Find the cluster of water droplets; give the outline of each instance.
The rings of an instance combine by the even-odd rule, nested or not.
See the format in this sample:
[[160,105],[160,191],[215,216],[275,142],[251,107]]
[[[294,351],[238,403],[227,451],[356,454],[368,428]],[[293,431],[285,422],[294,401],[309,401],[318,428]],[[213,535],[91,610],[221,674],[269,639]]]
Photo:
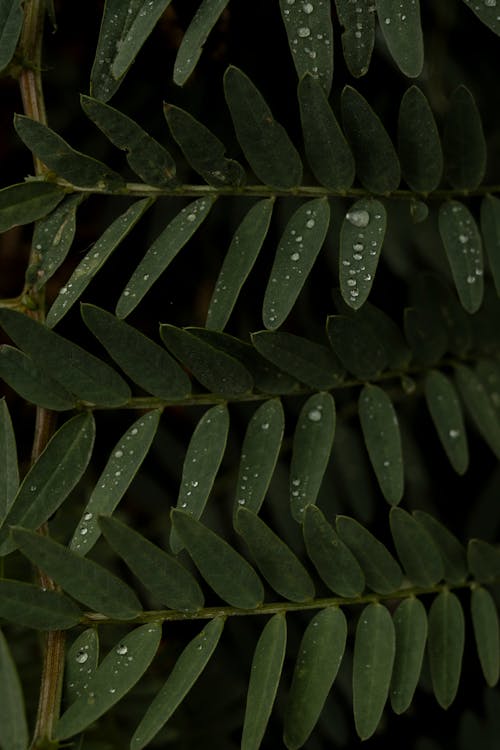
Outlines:
[[316,23],[315,13],[324,11],[325,0],[287,0],[286,5],[282,11],[285,24],[290,27],[288,31],[291,51],[294,56],[305,54],[314,63],[308,71],[320,79],[324,74],[319,65],[315,63],[322,50],[322,46],[326,51],[331,45],[329,34],[319,30],[321,26]]
[[466,282],[471,285],[476,283],[479,278],[483,276],[483,265],[481,248],[476,245],[477,237],[474,224],[471,218],[463,213],[461,205],[454,205],[451,210],[455,215],[461,214],[458,219],[456,227],[457,231],[457,239],[461,246],[461,252],[466,258],[467,264],[470,270],[466,278]]
[[346,213],[345,220],[359,231],[349,234],[350,247],[348,251],[343,245],[341,252],[342,275],[347,276],[346,284],[350,301],[354,303],[360,295],[359,286],[370,288],[372,283],[378,256],[386,225],[380,212],[374,212],[372,216],[369,211],[365,209],[356,208]]

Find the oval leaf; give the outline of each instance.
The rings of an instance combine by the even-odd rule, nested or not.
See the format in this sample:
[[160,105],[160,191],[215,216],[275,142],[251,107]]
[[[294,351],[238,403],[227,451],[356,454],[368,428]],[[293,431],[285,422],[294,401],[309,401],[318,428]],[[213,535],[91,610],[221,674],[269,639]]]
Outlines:
[[379,328],[374,326],[374,322],[357,313],[355,316],[335,315],[327,317],[327,334],[334,352],[341,362],[345,369],[361,380],[367,380],[380,374],[388,364],[388,352],[381,337]]
[[488,444],[497,457],[500,458],[500,421],[494,405],[481,379],[469,368],[464,365],[457,365],[455,369],[455,376],[458,389],[470,416],[483,438]]
[[0,703],[0,746],[6,750],[24,750],[28,747],[29,741],[28,727],[26,719],[23,692],[16,666],[9,649],[8,644],[2,632],[0,630],[0,693],[3,699]]
[[483,260],[481,236],[474,218],[467,207],[459,201],[447,201],[441,205],[439,212],[439,230],[460,300],[464,308],[470,313],[476,312],[481,305],[483,297]]
[[64,199],[65,192],[62,188],[54,184],[40,181],[31,181],[10,186],[0,190],[0,232],[4,232],[13,227],[30,223],[47,215]]
[[3,397],[0,401],[0,526],[2,525],[11,508],[18,490],[19,484],[19,475],[16,442],[15,436],[9,411],[6,401]]
[[410,706],[421,672],[428,629],[427,616],[424,606],[419,599],[411,597],[401,602],[398,606],[393,616],[396,639],[396,650],[390,690],[390,698],[393,711],[397,714],[403,713]]
[[44,590],[35,585],[18,581],[0,579],[0,617],[23,627],[45,631],[69,629],[78,624],[81,619],[82,613],[77,605],[68,597],[56,591]]
[[478,18],[496,34],[500,36],[500,20],[496,0],[485,0],[481,3],[476,0],[463,0],[464,3],[475,13]]
[[202,0],[191,22],[184,35],[178,51],[174,66],[173,81],[181,87],[187,80],[195,68],[209,34],[227,5],[229,0]]
[[342,34],[342,44],[345,61],[350,73],[355,77],[363,76],[368,70],[375,41],[375,9],[372,0],[358,0],[355,4],[348,0],[335,0],[339,21],[345,29]]
[[396,549],[408,577],[415,585],[423,587],[432,587],[443,578],[444,574],[443,564],[439,551],[434,542],[432,537],[418,520],[401,508],[393,508],[390,512],[390,527]]
[[[427,99],[421,90],[415,86],[411,86],[405,93],[401,101],[398,120],[398,147],[403,176],[405,180],[413,191],[427,193],[436,189],[441,181],[443,170],[443,156],[439,134],[433,114]],[[427,208],[424,203],[426,214]]]
[[500,550],[495,546],[481,540],[473,539],[469,541],[467,552],[468,565],[471,573],[476,580],[482,583],[493,582],[500,576]]
[[438,549],[443,562],[444,572],[444,579],[453,584],[460,584],[464,582],[468,575],[466,555],[465,550],[456,537],[442,524],[429,514],[423,511],[415,510],[412,514],[427,531],[433,539]]
[[[76,212],[78,207],[84,199],[84,195],[76,194],[67,197],[46,217],[37,222],[33,233],[32,246],[32,251],[36,251],[35,277],[32,283],[35,290],[43,288],[47,282],[64,261],[69,251],[74,239],[76,228]],[[27,281],[31,270],[28,267],[26,274]]]
[[97,628],[88,628],[79,635],[74,641],[68,650],[66,658],[65,675],[65,683],[67,702],[71,703],[86,693],[93,676],[98,666],[99,646],[99,638]]
[[409,77],[418,77],[422,71],[424,60],[424,49],[419,0],[376,0],[376,7],[383,36],[390,52],[394,60],[403,74]]
[[362,306],[368,297],[374,280],[385,235],[387,218],[385,208],[379,201],[371,199],[361,199],[352,206],[347,213],[342,223],[340,237],[339,271],[340,287],[343,298],[348,305],[355,310]]
[[464,616],[461,604],[455,594],[449,591],[442,591],[433,601],[429,613],[428,650],[431,677],[434,693],[439,704],[445,709],[449,707],[455,698],[459,683],[464,645],[464,635],[465,627]]
[[471,92],[465,86],[461,85],[453,92],[444,125],[443,144],[447,179],[454,188],[472,190],[479,186],[485,174],[487,153],[486,146],[480,114]]
[[425,393],[427,405],[442,445],[453,467],[457,473],[462,474],[467,470],[469,459],[467,439],[461,405],[454,385],[447,377],[435,369],[427,374],[425,382]]
[[483,673],[487,684],[491,687],[495,686],[498,681],[500,673],[500,632],[498,615],[495,603],[490,593],[482,587],[472,588],[471,597],[471,613],[477,650]]

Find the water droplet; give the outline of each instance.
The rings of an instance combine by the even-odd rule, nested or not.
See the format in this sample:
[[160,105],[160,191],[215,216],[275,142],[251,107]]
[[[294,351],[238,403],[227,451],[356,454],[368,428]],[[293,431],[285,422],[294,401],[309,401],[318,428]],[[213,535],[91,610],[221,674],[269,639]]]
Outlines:
[[81,664],[85,663],[88,659],[88,653],[82,650],[79,650],[76,656],[76,659],[77,663]]
[[348,279],[347,281],[347,285],[352,287],[356,286],[357,283],[355,279]]
[[303,6],[303,12],[309,15],[310,14],[313,12],[314,8],[315,7],[311,4],[313,3],[306,2]]
[[458,238],[460,243],[464,244],[467,243],[468,239],[467,235],[463,234],[460,234]]
[[246,501],[244,500],[246,499],[239,499],[238,502],[239,505],[244,505]]
[[128,648],[126,645],[122,644],[121,644],[117,647],[116,652],[116,653],[120,655],[124,655],[128,653]]
[[321,411],[318,409],[312,409],[312,410],[308,412],[308,418],[310,421],[317,422],[321,420],[322,416]]
[[290,259],[295,262],[299,260],[300,259],[300,255],[298,252],[294,252],[296,253],[291,254]]
[[121,450],[117,450],[116,452],[115,450],[114,457],[117,458],[121,458],[123,455],[123,451]]
[[293,479],[292,481],[292,485],[297,486],[299,486],[301,482],[301,480],[299,479]]
[[87,535],[88,531],[88,528],[86,527],[82,527],[80,530],[79,534],[83,536]]
[[306,223],[306,227],[310,229],[314,227],[315,225],[315,220],[313,219],[309,219]]
[[449,432],[449,437],[453,439],[457,439],[460,435],[460,431],[455,429],[450,429]]
[[365,227],[369,225],[370,219],[370,214],[365,210],[356,210],[347,212],[346,219],[352,224],[357,227]]
[[136,435],[138,434],[138,430],[139,429],[135,428],[131,430],[131,435]]
[[364,249],[364,245],[361,243],[357,243],[353,244],[353,250],[357,252],[362,252]]
[[88,521],[92,519],[93,517],[93,513],[89,512],[88,512],[84,514],[83,519],[86,521]]
[[300,38],[305,38],[309,37],[311,32],[309,28],[307,27],[302,27],[300,28],[299,28],[297,33]]
[[392,20],[388,17],[384,19],[384,21],[386,25],[390,25],[391,21]]
[[194,213],[191,213],[186,217],[188,222],[194,222],[196,218],[196,216]]
[[268,430],[269,428],[269,423],[267,422],[263,423],[262,422],[261,429],[264,430]]

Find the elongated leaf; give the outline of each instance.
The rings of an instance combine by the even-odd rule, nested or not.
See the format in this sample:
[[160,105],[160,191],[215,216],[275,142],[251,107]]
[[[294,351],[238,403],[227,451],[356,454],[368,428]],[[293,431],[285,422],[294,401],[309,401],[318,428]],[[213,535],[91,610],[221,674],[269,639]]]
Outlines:
[[330,456],[335,432],[336,419],[335,404],[332,396],[327,393],[320,393],[310,397],[302,407],[297,423],[294,436],[290,473],[290,501],[292,514],[296,521],[302,523],[306,507],[315,503]]
[[395,628],[391,617],[387,609],[379,603],[371,603],[365,607],[358,620],[355,638],[353,662],[353,707],[356,730],[361,739],[367,739],[375,732],[388,696],[395,654]]
[[81,105],[84,112],[108,138],[115,146],[127,152],[127,160],[131,168],[145,183],[159,187],[172,187],[177,184],[175,163],[170,153],[135,122],[122,113],[110,106],[96,99],[81,95]]
[[56,298],[49,311],[46,322],[49,327],[55,326],[81,296],[89,284],[112,254],[130,232],[152,203],[150,199],[143,199],[135,203],[113,221],[80,262],[65,285],[61,287]]
[[201,575],[220,597],[233,606],[245,609],[253,609],[263,602],[264,591],[260,580],[252,567],[228,544],[219,536],[184,511],[173,509],[171,513],[173,525]]
[[278,246],[263,301],[263,321],[266,328],[275,330],[284,322],[291,310],[313,266],[325,239],[330,220],[329,204],[324,197],[303,203],[294,213],[286,226]]
[[67,702],[71,703],[88,692],[90,682],[97,669],[99,652],[99,638],[97,628],[88,628],[81,633],[74,641],[68,650],[66,658],[65,675],[65,682]]
[[436,189],[441,181],[443,170],[443,156],[439,134],[433,114],[427,99],[421,90],[415,86],[411,86],[405,93],[400,104],[398,123],[398,147],[403,176],[408,185],[415,191],[427,193]]
[[397,505],[402,498],[404,487],[404,473],[401,440],[398,419],[392,403],[385,391],[378,386],[372,385],[365,385],[360,395],[358,407],[360,421],[367,450],[374,470],[382,492],[387,501],[392,505]]
[[0,190],[0,232],[6,231],[12,227],[29,223],[42,218],[48,214],[63,200],[65,192],[62,188],[54,184],[40,181],[31,181],[13,185]]
[[178,51],[174,66],[173,81],[181,87],[187,80],[193,71],[202,52],[203,47],[211,31],[228,3],[228,0],[202,0],[188,28],[185,33]]
[[365,188],[374,193],[386,193],[394,191],[399,186],[400,178],[400,165],[395,149],[381,121],[365,99],[352,87],[346,86],[342,92],[341,105],[343,128],[354,155],[358,177]]
[[141,605],[133,591],[124,583],[102,566],[75,553],[48,537],[43,537],[34,532],[14,526],[12,532],[15,543],[29,560],[43,570],[70,595],[87,606],[112,618],[127,620],[135,617],[141,610]]
[[350,550],[343,542],[316,506],[308,505],[304,516],[303,533],[307,552],[321,578],[332,592],[343,597],[358,597],[362,592],[365,585],[365,578],[362,570],[355,557]]
[[431,587],[443,578],[444,572],[442,560],[438,549],[432,537],[421,523],[406,511],[400,508],[392,508],[390,514],[390,527],[397,553],[411,582],[418,586]]
[[299,649],[284,718],[284,743],[289,750],[297,750],[305,743],[312,732],[320,715],[329,692],[336,676],[344,654],[347,634],[347,623],[342,610],[336,607],[330,607],[317,613],[306,627]]
[[495,686],[498,681],[500,673],[500,632],[498,615],[495,603],[490,593],[482,587],[472,588],[471,597],[471,613],[478,655],[486,682],[491,687]]
[[244,282],[252,269],[266,237],[270,224],[274,202],[274,199],[266,199],[254,204],[238,227],[232,239],[215,285],[207,314],[206,326],[211,329],[218,330],[223,330],[228,321]]
[[327,317],[327,334],[334,352],[340,360],[345,369],[361,380],[367,380],[380,374],[386,368],[388,355],[386,348],[380,337],[380,332],[374,327],[373,322],[363,317],[358,314],[354,316],[335,315]]
[[459,201],[447,201],[441,205],[439,212],[439,230],[451,269],[456,288],[463,307],[470,313],[476,312],[482,303],[483,295],[483,260],[481,236],[474,218],[467,207]]
[[494,582],[500,575],[500,550],[495,546],[481,540],[473,539],[469,541],[467,552],[468,565],[471,573],[476,580],[482,583]]
[[434,694],[439,704],[445,709],[449,707],[455,698],[459,683],[464,645],[464,633],[465,629],[464,616],[461,604],[456,595],[449,591],[444,591],[437,595],[432,604],[429,613],[428,648],[430,670]]
[[259,638],[253,657],[249,684],[248,688],[241,746],[241,750],[258,750],[261,744],[274,702],[284,662],[287,634],[285,613],[278,613],[267,622]]
[[299,78],[307,73],[319,82],[327,97],[331,90],[334,62],[334,40],[330,4],[329,0],[318,0],[314,2],[304,2],[290,3],[286,0],[280,0],[280,8],[287,35],[292,56]]
[[295,187],[300,184],[302,177],[302,166],[299,155],[282,125],[275,121],[265,100],[250,79],[238,68],[230,66],[224,75],[224,87],[226,100],[231,114],[237,137],[247,160],[258,178],[265,184],[280,189],[287,189]]
[[103,101],[109,100],[119,87],[128,69],[135,59],[140,49],[153,29],[161,15],[172,0],[107,0],[102,18],[95,58],[92,69],[90,85],[92,95]]
[[354,159],[349,146],[333,112],[321,84],[311,75],[307,74],[300,80],[298,88],[298,96],[304,141],[307,158],[312,171],[318,182],[331,190],[340,191],[348,189],[354,181],[355,171]]
[[182,611],[195,612],[203,606],[203,594],[198,584],[189,571],[174,558],[116,519],[100,516],[99,525],[107,541],[117,554],[126,562],[128,566],[141,582],[159,602],[168,607]]
[[[199,421],[192,436],[184,459],[181,482],[177,502],[177,507],[182,509],[197,519],[201,517],[211,491],[225,451],[229,428],[229,413],[226,405],[217,405],[206,411]],[[170,547],[176,555],[184,545],[173,527],[170,536]]]
[[413,597],[402,601],[398,606],[393,616],[396,639],[396,651],[390,689],[390,698],[393,711],[397,714],[403,713],[411,703],[421,672],[428,629],[427,616],[424,606],[419,599]]
[[481,379],[469,368],[464,365],[457,365],[455,369],[455,376],[458,389],[470,416],[482,436],[496,456],[500,458],[500,421],[495,407]]
[[342,223],[340,238],[339,273],[341,293],[346,303],[355,310],[362,306],[368,297],[375,277],[386,229],[386,212],[384,207],[379,201],[371,199],[361,199],[350,208]]
[[358,561],[365,575],[366,583],[372,590],[382,594],[389,594],[400,588],[403,578],[401,568],[385,546],[360,524],[352,518],[345,516],[337,516],[336,523],[337,531],[342,540],[350,549]]
[[213,198],[200,198],[183,208],[161,233],[149,248],[130,278],[117,303],[116,313],[119,318],[125,318],[139,303],[155,282],[168,266],[205,220],[213,204]]
[[421,366],[428,367],[437,364],[444,355],[447,347],[447,338],[445,329],[438,325],[437,320],[429,306],[417,305],[416,307],[406,308],[404,312],[404,325],[405,335],[413,355],[412,359]]
[[54,731],[58,739],[66,739],[82,731],[106,712],[125,695],[129,692],[146,671],[154,657],[161,639],[161,623],[149,623],[131,631],[109,652],[93,676],[88,691],[75,701],[60,718]]
[[76,399],[69,394],[61,385],[48,376],[34,363],[32,359],[16,348],[5,345],[0,348],[0,376],[17,393],[26,400],[39,406],[57,411],[70,409],[75,406]]
[[82,614],[79,608],[71,599],[56,591],[44,590],[35,585],[14,580],[0,579],[0,617],[21,626],[38,630],[61,630],[73,627],[79,622]]
[[161,347],[136,329],[107,312],[93,305],[86,304],[81,307],[82,317],[85,323],[102,344],[108,353],[125,373],[142,388],[155,396],[168,400],[182,399],[188,396],[191,390],[191,384],[188,376],[172,357]]
[[83,555],[87,554],[97,541],[100,535],[100,531],[97,518],[99,514],[111,514],[117,506],[133,480],[148,452],[157,430],[161,414],[158,409],[147,413],[138,418],[125,432],[114,447],[84,509],[69,546],[73,551]]
[[21,684],[17,670],[6,640],[2,632],[0,630],[0,693],[3,699],[0,703],[0,745],[5,750],[27,750],[29,739],[28,728],[26,720],[23,693]]
[[187,695],[207,665],[219,641],[224,625],[224,618],[216,617],[207,624],[203,629],[185,648],[178,659],[167,680],[150,705],[133,735],[130,745],[131,750],[140,750],[150,742],[168,720]]
[[241,165],[234,160],[225,157],[225,146],[208,128],[185,111],[170,104],[164,104],[164,113],[172,135],[180,147],[186,159],[193,169],[209,184],[218,187],[231,185],[239,186],[245,182],[245,172]]
[[375,10],[372,0],[358,0],[355,4],[348,0],[335,0],[339,21],[345,29],[342,34],[342,44],[345,61],[350,73],[357,78],[364,75],[368,70],[375,40]]
[[120,376],[106,364],[81,348],[28,316],[9,309],[0,309],[0,323],[6,332],[22,350],[32,358],[35,364],[49,376],[58,382],[68,391],[84,401],[109,406],[119,406],[126,402],[130,396],[130,389]]
[[496,34],[500,36],[500,20],[496,0],[483,0],[483,2],[477,2],[477,0],[463,0],[464,3],[475,13],[478,18]]
[[467,439],[461,405],[453,383],[444,375],[435,370],[428,373],[425,382],[425,393],[427,405],[442,445],[453,467],[458,474],[463,474],[468,467],[469,457]]
[[[22,28],[24,15],[21,0],[1,0],[0,5],[0,72],[4,70],[10,62],[15,52]],[[13,744],[9,746],[5,745],[6,750],[10,750],[16,746]]]
[[445,158],[446,176],[453,187],[461,189],[474,189],[479,186],[485,174],[487,153],[485,140],[479,111],[472,94],[465,86],[461,85],[453,92],[444,125],[443,145]]
[[16,440],[8,407],[4,397],[0,401],[0,525],[2,524],[8,513],[14,501],[19,485],[19,476],[17,455]]
[[25,476],[8,514],[0,531],[0,554],[4,555],[16,548],[9,536],[9,525],[22,525],[30,529],[36,529],[52,515],[67,497],[78,482],[87,466],[91,456],[95,433],[95,424],[91,414],[86,413],[75,416],[65,423],[54,435],[41,455]]
[[424,60],[424,51],[419,0],[376,0],[376,7],[383,36],[390,52],[394,60],[403,74],[409,77],[418,77],[422,71]]
[[415,510],[412,514],[427,531],[433,539],[439,551],[443,562],[444,572],[444,579],[453,584],[460,584],[467,578],[468,570],[465,550],[456,537],[442,524],[429,514],[423,511]]
[[345,373],[339,362],[331,350],[325,346],[286,332],[277,332],[261,331],[251,334],[252,342],[256,349],[266,358],[312,388],[320,390],[327,390],[339,384],[343,379]]
[[483,198],[481,205],[481,230],[485,249],[488,259],[490,268],[497,293],[500,297],[500,200],[491,195],[488,195]]

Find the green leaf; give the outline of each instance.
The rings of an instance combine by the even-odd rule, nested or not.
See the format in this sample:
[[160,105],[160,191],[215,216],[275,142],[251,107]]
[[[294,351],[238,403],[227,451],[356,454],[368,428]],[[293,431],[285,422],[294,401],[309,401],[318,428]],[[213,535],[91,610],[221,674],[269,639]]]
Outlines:
[[304,142],[307,159],[314,175],[320,184],[334,191],[343,191],[348,189],[354,181],[355,171],[354,159],[349,146],[333,112],[321,84],[312,76],[308,74],[299,81],[298,92],[298,97]]
[[40,181],[31,181],[13,185],[0,190],[0,232],[4,232],[13,227],[30,223],[47,215],[62,201],[65,195],[64,189],[54,184]]
[[[21,0],[0,0],[0,72],[6,68],[13,58],[21,32],[24,17],[22,4]],[[5,745],[5,750],[10,750],[15,747],[14,743],[10,746]]]
[[81,187],[95,187],[111,189],[117,189],[123,187],[125,183],[121,176],[101,162],[74,149],[59,135],[42,123],[25,116],[16,114],[14,118],[14,124],[16,131],[23,142],[48,168],[74,185]]
[[461,303],[467,312],[472,313],[476,312],[481,305],[483,297],[483,258],[481,236],[475,220],[468,208],[462,202],[449,200],[441,205],[439,211],[439,231],[451,269],[454,281]]
[[424,62],[424,49],[419,0],[376,0],[376,7],[382,33],[390,53],[399,68],[404,75],[410,77],[417,77],[421,74]]
[[460,584],[464,582],[468,574],[466,556],[465,550],[456,537],[441,523],[432,516],[424,511],[416,510],[412,514],[427,531],[433,539],[438,549],[442,559],[444,570],[444,579],[453,584]]
[[345,650],[347,631],[346,619],[341,609],[334,607],[329,607],[316,614],[307,626],[300,644],[284,717],[284,742],[288,750],[298,750],[307,740],[315,727],[340,666]]
[[83,111],[107,137],[113,144],[122,150],[127,152],[127,161],[132,170],[147,184],[159,187],[172,187],[177,184],[175,163],[169,152],[134,121],[114,108],[92,97],[82,95],[80,100]]
[[452,94],[449,107],[444,124],[443,144],[447,179],[454,188],[472,190],[479,186],[485,174],[487,154],[486,146],[480,114],[472,94],[465,86],[461,85]]
[[388,354],[380,335],[380,331],[374,326],[372,321],[358,313],[353,316],[335,315],[327,317],[327,334],[334,352],[341,362],[345,369],[361,380],[368,380],[380,374],[386,367]]
[[246,706],[241,745],[241,750],[258,750],[261,744],[274,702],[284,662],[287,634],[285,613],[278,613],[268,620],[259,638],[253,657],[249,684],[247,694]]
[[[4,308],[0,310],[0,324],[9,336],[45,373],[62,385],[65,389],[79,398],[90,403],[115,407],[123,404],[130,398],[130,389],[123,379],[111,368],[99,359],[25,314]],[[61,363],[72,364],[61,368]]]
[[331,453],[334,437],[336,420],[335,403],[332,396],[327,393],[319,393],[310,397],[304,404],[299,415],[294,435],[290,473],[290,501],[292,515],[298,523],[302,523],[306,507],[315,503]]
[[26,750],[29,743],[29,736],[25,713],[24,698],[21,684],[15,663],[10,652],[8,644],[2,632],[0,630],[0,693],[2,697],[0,704],[0,744],[3,750]]
[[358,177],[364,187],[372,193],[388,193],[397,189],[400,182],[400,165],[395,149],[380,119],[367,102],[353,87],[346,86],[342,92],[341,105],[343,128],[354,155]]
[[332,81],[334,62],[334,41],[330,2],[326,0],[317,0],[313,3],[305,2],[291,4],[286,0],[280,0],[281,14],[287,34],[291,53],[299,78],[308,73],[312,78],[317,79],[327,96],[330,92]]
[[225,257],[215,285],[207,314],[206,326],[211,329],[218,330],[223,330],[228,321],[243,285],[254,265],[265,239],[269,229],[274,203],[274,199],[265,199],[253,205],[237,228]]
[[372,0],[359,0],[354,4],[349,0],[335,0],[339,21],[345,29],[342,34],[342,44],[345,61],[349,71],[354,77],[361,77],[368,71],[375,40],[375,10]]
[[245,181],[245,171],[239,163],[224,156],[226,150],[224,144],[204,125],[187,112],[171,104],[164,104],[164,114],[173,137],[181,149],[187,161],[196,172],[209,184],[216,187],[228,186],[241,186]]
[[449,591],[442,591],[433,601],[429,613],[428,650],[431,676],[434,693],[438,702],[442,708],[448,708],[454,700],[458,687],[461,669],[464,644],[464,635],[465,627],[463,610],[459,600],[455,594]]
[[438,363],[445,353],[447,346],[447,338],[445,329],[439,325],[440,322],[429,305],[419,305],[404,309],[404,325],[405,335],[412,352],[412,360],[421,366],[429,367]]
[[133,311],[160,276],[205,220],[213,204],[213,198],[203,198],[198,199],[182,209],[160,234],[146,252],[120,296],[116,306],[116,315],[120,318],[124,318]]
[[343,597],[350,598],[358,597],[363,591],[365,584],[365,578],[362,570],[355,557],[350,550],[343,542],[316,506],[308,505],[305,511],[303,529],[304,540],[308,554],[323,581],[333,593]]
[[455,370],[456,383],[469,415],[482,436],[496,456],[500,459],[500,421],[494,405],[481,379],[469,368],[464,365],[456,365]]
[[237,137],[247,160],[258,178],[265,184],[278,189],[289,189],[300,185],[302,177],[302,166],[299,155],[282,125],[275,121],[270,109],[259,91],[248,77],[236,67],[230,65],[224,76],[224,87],[226,100],[231,114]]
[[500,296],[500,200],[492,195],[486,195],[481,202],[480,222],[485,251],[487,256],[497,295]]
[[46,323],[50,327],[55,326],[81,296],[87,287],[111,255],[131,231],[152,203],[150,199],[144,199],[134,203],[111,223],[80,262],[65,285],[60,288],[57,296],[48,313]]
[[262,603],[264,596],[264,590],[261,582],[254,570],[244,558],[219,536],[182,510],[172,509],[171,514],[173,525],[201,575],[219,596],[230,605],[244,609],[253,609]]
[[124,583],[105,568],[93,561],[78,555],[50,538],[41,536],[34,532],[14,526],[12,532],[15,544],[28,559],[43,570],[71,596],[88,607],[109,617],[122,620],[133,619],[141,610],[141,605],[134,592]]
[[478,539],[473,539],[468,542],[467,554],[468,566],[473,577],[478,581],[482,583],[494,582],[500,575],[500,551],[497,547]]
[[425,587],[432,587],[444,577],[443,563],[438,549],[432,537],[418,520],[406,511],[400,508],[392,508],[390,512],[390,527],[397,553],[411,582],[418,586]]
[[141,535],[116,519],[102,516],[99,519],[99,526],[107,541],[115,552],[123,559],[135,575],[157,601],[170,608],[186,612],[195,612],[203,606],[204,599],[203,594],[197,582],[190,572],[175,558],[147,540]]
[[12,580],[0,579],[0,617],[23,627],[38,630],[61,630],[71,628],[78,624],[82,614],[79,608],[71,599],[56,591],[44,590],[33,584]]
[[292,550],[255,513],[242,507],[237,511],[235,527],[238,532],[243,538],[262,575],[276,592],[289,601],[300,602],[308,601],[314,598],[315,592],[314,585],[307,571]]
[[82,318],[87,326],[99,340],[108,353],[125,373],[142,388],[156,397],[168,400],[185,399],[190,394],[191,386],[189,377],[173,358],[162,347],[143,335],[141,332],[102,309],[90,304],[83,304],[81,310]]
[[90,87],[92,95],[103,101],[109,100],[118,89],[127,71],[162,14],[169,5],[171,0],[125,0],[107,0],[104,8],[95,57],[91,73]]
[[5,345],[0,347],[0,377],[17,393],[26,400],[39,406],[57,411],[70,409],[75,406],[76,399],[69,394],[61,385],[48,376],[26,355],[18,349]]
[[117,506],[127,490],[141,466],[149,450],[157,430],[161,414],[161,410],[155,410],[142,415],[127,429],[112,450],[107,462],[95,485],[90,497],[87,502],[69,545],[70,549],[82,555],[87,554],[101,535],[97,520],[98,514],[111,514]]
[[282,442],[284,430],[284,412],[281,403],[278,399],[269,399],[259,406],[250,419],[244,437],[238,476],[233,518],[235,521],[238,508],[243,506],[253,512],[258,513],[266,494],[277,462]]
[[55,729],[56,739],[66,739],[82,731],[105,713],[132,689],[148,668],[156,653],[161,639],[161,624],[152,622],[134,629],[113,647],[94,673],[88,691],[75,701],[60,718]]
[[[225,451],[229,428],[229,413],[226,405],[217,405],[206,411],[195,428],[185,455],[182,471],[181,483],[177,500],[177,507],[182,509],[197,519],[201,517],[211,491]],[[170,548],[176,554],[184,547],[174,528],[172,527],[170,537]]]
[[375,732],[379,722],[388,696],[395,654],[395,628],[389,612],[385,606],[375,602],[366,606],[359,617],[356,629],[353,660],[353,707],[355,724],[357,733],[362,740],[367,739]]
[[286,226],[278,246],[265,293],[263,304],[263,321],[266,328],[275,330],[284,322],[291,310],[312,268],[326,237],[330,220],[330,210],[328,202],[324,197],[303,203],[294,213]]
[[363,198],[351,206],[342,223],[340,237],[339,270],[340,287],[343,298],[350,307],[356,310],[362,306],[368,297],[374,280],[385,235],[387,217],[385,207],[377,200]]
[[390,690],[390,698],[393,711],[397,714],[403,713],[410,706],[421,673],[428,627],[426,610],[419,599],[412,597],[402,601],[398,606],[393,616],[396,639],[396,650]]
[[403,574],[399,565],[384,545],[359,523],[348,516],[337,516],[336,523],[337,531],[343,542],[350,548],[360,565],[364,573],[367,585],[374,591],[381,594],[389,594],[399,589],[403,581]]
[[211,31],[227,5],[229,0],[202,0],[193,18],[184,35],[178,51],[174,66],[173,79],[177,85],[183,86],[193,71],[201,55],[205,43]]
[[88,693],[89,685],[95,673],[98,666],[99,644],[99,638],[97,628],[88,628],[81,633],[73,642],[66,655],[65,678],[65,689],[67,702],[71,703]]
[[498,681],[500,674],[500,632],[498,615],[495,603],[490,593],[482,587],[472,588],[471,597],[471,613],[477,650],[485,680],[490,687],[494,687]]
[[253,345],[264,357],[313,389],[322,390],[327,390],[336,386],[342,381],[345,373],[339,362],[330,348],[293,334],[281,331],[276,332],[260,331],[251,335]]
[[207,665],[219,641],[224,625],[224,618],[215,616],[203,629],[184,649],[176,662],[165,683],[155,697],[134,733],[130,743],[131,750],[140,750],[150,742],[170,718],[189,692]]
[[0,526],[8,514],[8,513],[14,501],[19,485],[19,477],[16,440],[8,407],[4,397],[0,401]]
[[432,370],[427,375],[425,381],[425,394],[427,405],[442,445],[453,467],[457,473],[462,474],[467,470],[469,459],[467,437],[464,424],[462,408],[455,387],[450,379],[437,370]]
[[358,406],[359,416],[366,447],[381,490],[386,500],[392,505],[397,505],[401,500],[404,489],[404,473],[401,438],[397,416],[391,400],[384,390],[378,386],[372,385],[365,385],[360,394]]
[[404,179],[412,190],[418,192],[429,193],[436,189],[441,181],[443,170],[443,156],[439,134],[435,120],[427,98],[417,86],[411,86],[404,94],[400,105],[398,121],[398,149]]
[[43,452],[27,473],[22,483],[0,531],[0,554],[4,555],[16,548],[9,536],[9,525],[20,525],[32,529],[37,529],[58,509],[79,481],[90,460],[95,436],[95,425],[91,413],[84,413],[76,416],[66,422],[54,435]]

